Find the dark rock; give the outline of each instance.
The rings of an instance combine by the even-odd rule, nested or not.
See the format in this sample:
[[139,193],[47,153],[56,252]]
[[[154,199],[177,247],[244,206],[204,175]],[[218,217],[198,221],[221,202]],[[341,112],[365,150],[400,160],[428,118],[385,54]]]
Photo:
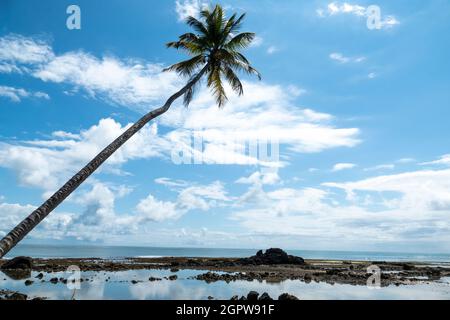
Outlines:
[[176,273],[180,271],[178,268],[172,268],[171,267],[170,272]]
[[33,284],[34,282],[31,280],[26,280],[25,283],[26,286],[29,286]]
[[151,282],[157,281],[161,281],[163,279],[160,278],[150,277],[149,280]]
[[242,297],[238,300],[242,301],[246,301],[248,299],[244,296],[240,296]]
[[56,284],[57,284],[59,280],[57,279],[59,278],[54,277],[56,278],[51,278],[50,281],[51,283]]
[[15,292],[16,293],[10,294],[12,295],[7,296],[7,300],[27,300],[28,296],[25,294],[23,294]]
[[34,278],[39,279],[43,279],[44,276],[43,273],[40,273]]
[[273,300],[267,292],[264,292],[259,298],[260,301],[271,301]]
[[282,294],[278,297],[279,302],[280,301],[286,301],[299,300],[298,298],[294,296],[287,293],[284,293]]
[[210,296],[208,296],[208,300],[214,300],[214,297]]
[[134,280],[132,280],[131,282],[132,284],[136,284],[140,281]]
[[257,301],[258,299],[259,293],[255,291],[250,291],[247,296],[247,300],[250,301]]
[[234,301],[235,301],[239,300],[239,296],[236,295],[234,296],[229,300]]
[[174,281],[178,279],[178,276],[176,275],[172,275],[168,277],[169,280]]
[[341,271],[340,269],[330,269],[326,271],[326,274],[329,275],[338,275],[342,272]]
[[402,265],[403,270],[408,271],[414,270],[414,266],[410,264],[406,264],[406,263]]
[[302,265],[305,263],[303,258],[289,255],[281,249],[273,248],[266,250],[263,254],[262,250],[258,251],[256,255],[249,258],[244,258],[239,260],[241,264],[248,265],[276,265],[283,264]]
[[21,257],[16,257],[4,263],[0,268],[0,269],[5,270],[15,270],[19,269],[24,270],[28,270],[32,269],[32,259],[28,257],[20,256]]
[[14,280],[22,280],[27,279],[31,277],[31,269],[6,269],[1,271],[8,276],[10,278]]
[[201,263],[195,259],[188,259],[187,264],[188,265],[192,266],[196,266],[201,265]]

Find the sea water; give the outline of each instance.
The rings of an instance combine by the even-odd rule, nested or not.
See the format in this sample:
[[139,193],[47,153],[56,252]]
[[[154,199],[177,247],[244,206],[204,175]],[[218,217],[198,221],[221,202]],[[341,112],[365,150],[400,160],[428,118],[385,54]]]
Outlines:
[[[246,257],[254,255],[258,249],[234,249],[212,248],[181,248],[114,246],[71,246],[35,245],[21,244],[14,248],[5,258],[11,258],[17,256],[28,256],[36,258],[94,258],[117,259],[129,257]],[[306,259],[347,260],[368,261],[401,261],[432,262],[436,263],[443,262],[450,262],[450,254],[438,253],[375,252],[355,251],[325,251],[297,250],[285,250],[290,254],[302,257]]]

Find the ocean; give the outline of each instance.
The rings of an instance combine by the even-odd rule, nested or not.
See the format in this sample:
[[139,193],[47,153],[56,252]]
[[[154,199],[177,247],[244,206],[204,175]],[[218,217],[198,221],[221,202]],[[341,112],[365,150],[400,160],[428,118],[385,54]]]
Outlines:
[[[109,246],[99,246],[37,245],[21,244],[14,248],[5,258],[11,258],[17,256],[30,256],[36,258],[92,258],[119,259],[129,257],[247,257],[255,254],[258,249],[234,249],[212,248],[176,248],[154,247]],[[350,260],[365,261],[401,261],[432,262],[436,263],[443,262],[450,262],[450,254],[428,253],[410,253],[350,251],[324,251],[302,250],[285,250],[290,254],[302,257],[306,259]]]

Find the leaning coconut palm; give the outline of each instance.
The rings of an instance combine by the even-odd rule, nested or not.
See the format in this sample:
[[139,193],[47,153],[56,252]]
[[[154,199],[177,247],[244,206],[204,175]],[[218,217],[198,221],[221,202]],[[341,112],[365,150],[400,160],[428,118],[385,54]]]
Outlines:
[[249,62],[240,51],[249,46],[255,37],[254,33],[243,32],[238,34],[246,14],[238,16],[234,14],[227,20],[221,6],[217,5],[212,12],[207,8],[200,13],[200,18],[189,17],[186,21],[188,25],[194,29],[195,33],[187,33],[180,36],[178,41],[168,43],[166,47],[184,50],[191,56],[188,60],[175,64],[164,71],[174,71],[181,75],[188,78],[188,82],[182,89],[171,96],[163,106],[148,113],[108,146],[42,205],[32,213],[0,241],[0,258],[6,254],[64,200],[74,191],[102,164],[129,139],[148,123],[152,120],[168,111],[174,101],[183,96],[186,107],[192,101],[195,91],[204,76],[207,80],[207,85],[211,90],[219,107],[223,107],[227,100],[226,93],[224,87],[224,81],[228,82],[233,90],[239,95],[243,95],[243,86],[237,75],[240,72],[257,75],[260,79],[260,74],[251,66]]

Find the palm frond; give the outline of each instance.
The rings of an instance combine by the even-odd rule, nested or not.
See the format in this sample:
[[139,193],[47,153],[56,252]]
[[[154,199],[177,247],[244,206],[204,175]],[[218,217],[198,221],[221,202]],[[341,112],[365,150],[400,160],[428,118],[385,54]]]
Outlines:
[[223,48],[220,52],[220,59],[224,61],[224,63],[233,69],[239,72],[243,72],[249,75],[253,75],[257,76],[260,81],[261,79],[261,75],[256,69],[251,66],[249,61],[240,53],[235,51],[230,51]]
[[167,68],[163,69],[164,72],[169,71],[174,71],[183,76],[191,76],[205,61],[205,59],[203,55],[199,55],[187,60],[183,61],[175,64]]
[[246,16],[246,15],[244,12],[234,23],[230,30],[231,33],[236,33],[240,30],[243,21]]
[[228,99],[225,92],[222,81],[221,76],[221,71],[220,67],[216,66],[210,70],[210,71],[208,75],[208,85],[212,90],[213,94],[216,99],[216,102],[219,108],[222,108]]
[[243,86],[241,82],[237,76],[231,68],[227,66],[224,66],[223,68],[225,77],[230,84],[232,88],[239,96],[243,95]]
[[205,36],[209,35],[208,34],[208,31],[207,26],[205,26],[202,22],[191,16],[190,16],[186,19],[186,23],[195,30],[201,34]]
[[254,39],[256,34],[248,32],[244,32],[239,34],[235,36],[229,41],[224,45],[225,48],[231,50],[236,50],[243,49],[249,46]]

